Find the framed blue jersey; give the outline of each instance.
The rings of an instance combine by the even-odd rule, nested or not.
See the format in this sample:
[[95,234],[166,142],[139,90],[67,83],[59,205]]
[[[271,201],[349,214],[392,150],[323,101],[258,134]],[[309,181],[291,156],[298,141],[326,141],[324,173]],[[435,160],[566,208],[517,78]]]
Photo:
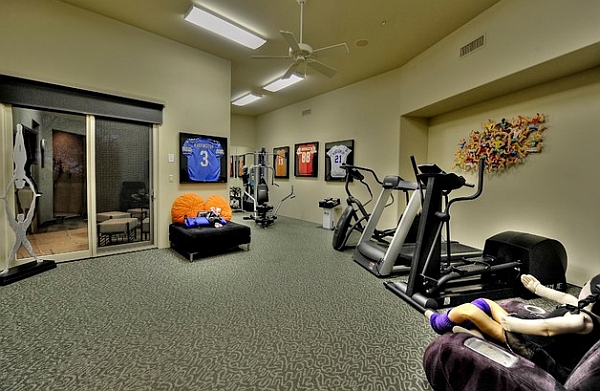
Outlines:
[[180,183],[227,182],[227,139],[220,137],[200,135],[185,133],[180,133]]

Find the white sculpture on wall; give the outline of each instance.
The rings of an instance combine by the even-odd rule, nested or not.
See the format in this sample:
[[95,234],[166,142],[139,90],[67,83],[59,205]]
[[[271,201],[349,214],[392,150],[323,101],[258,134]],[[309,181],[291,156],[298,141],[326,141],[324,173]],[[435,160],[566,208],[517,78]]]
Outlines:
[[[31,256],[35,259],[37,263],[43,262],[35,253],[31,244],[27,238],[27,231],[34,217],[36,200],[41,194],[37,194],[33,183],[26,175],[25,168],[27,157],[23,135],[23,126],[18,124],[13,150],[14,174],[9,182],[1,199],[4,200],[6,213],[9,224],[15,233],[15,241],[5,265],[5,268],[0,272],[0,276],[8,273],[11,263],[15,260],[16,254],[21,245],[25,247]],[[23,213],[19,213],[15,216],[12,208],[7,199],[9,192],[13,190],[13,185],[18,190],[22,189],[27,185],[33,194],[30,207],[26,215]]]

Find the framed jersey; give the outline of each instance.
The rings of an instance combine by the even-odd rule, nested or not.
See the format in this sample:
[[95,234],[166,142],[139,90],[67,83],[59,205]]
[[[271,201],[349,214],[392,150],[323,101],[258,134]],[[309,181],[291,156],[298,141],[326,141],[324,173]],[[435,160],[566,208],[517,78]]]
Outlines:
[[307,142],[309,143],[295,144],[294,148],[295,160],[295,176],[300,177],[318,177],[318,156],[319,142]]
[[273,148],[274,166],[274,174],[275,178],[289,178],[289,152],[290,148],[286,146],[287,147],[279,147]]
[[354,149],[354,140],[346,140],[342,141],[330,142],[325,144],[325,181],[343,181],[347,171],[340,167],[345,164],[353,165]]
[[180,183],[227,183],[227,138],[221,137],[202,135],[180,132]]

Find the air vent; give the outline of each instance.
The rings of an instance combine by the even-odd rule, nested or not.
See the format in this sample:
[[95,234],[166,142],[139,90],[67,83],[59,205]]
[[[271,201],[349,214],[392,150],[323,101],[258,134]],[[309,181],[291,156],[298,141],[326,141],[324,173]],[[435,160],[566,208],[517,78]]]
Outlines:
[[302,116],[310,115],[312,111],[311,109],[307,109],[302,111]]
[[469,54],[482,47],[485,45],[485,35],[483,35],[460,48],[460,57],[462,57]]

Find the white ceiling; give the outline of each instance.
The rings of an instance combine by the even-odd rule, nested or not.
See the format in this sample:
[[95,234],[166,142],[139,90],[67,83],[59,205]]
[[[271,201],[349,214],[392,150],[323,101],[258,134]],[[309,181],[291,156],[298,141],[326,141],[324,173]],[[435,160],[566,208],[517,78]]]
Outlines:
[[[320,58],[322,62],[338,70],[331,79],[308,68],[306,80],[276,93],[266,93],[263,99],[243,107],[232,106],[232,114],[259,115],[345,86],[376,75],[398,68],[500,0],[307,0],[304,9],[304,22],[303,41],[315,49],[343,42],[347,43],[350,53],[339,56]],[[251,59],[251,55],[288,55],[288,48],[279,31],[284,30],[292,31],[299,39],[300,19],[300,7],[296,0],[60,0],[66,3],[106,16],[231,61],[232,66],[231,85],[232,100],[251,91],[260,92],[260,87],[282,76],[292,60],[265,60]],[[219,14],[267,39],[267,43],[255,51],[228,41],[182,20],[192,3]],[[359,40],[367,40],[367,46],[356,45]]]

